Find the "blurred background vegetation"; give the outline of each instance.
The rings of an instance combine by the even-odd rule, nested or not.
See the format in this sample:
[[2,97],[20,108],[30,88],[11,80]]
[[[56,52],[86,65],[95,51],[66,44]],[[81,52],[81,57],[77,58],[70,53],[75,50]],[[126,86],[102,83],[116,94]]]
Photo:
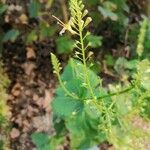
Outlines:
[[[38,55],[36,60],[38,63],[46,59],[49,61],[50,57],[49,56],[50,52],[57,54],[60,58],[62,62],[66,63],[68,59],[72,54],[74,46],[74,42],[70,34],[60,36],[59,33],[62,28],[57,25],[57,21],[51,16],[54,15],[66,23],[69,21],[68,0],[0,0],[0,62],[4,63],[4,65],[0,64],[0,150],[3,143],[1,140],[1,136],[3,136],[5,131],[7,136],[7,129],[6,131],[7,124],[6,102],[7,98],[6,93],[10,82],[7,76],[5,75],[4,71],[5,67],[7,71],[14,69],[17,75],[16,67],[12,68],[13,63],[11,59],[8,60],[11,55],[18,63],[25,61],[26,53],[33,50]],[[133,67],[128,65],[128,60],[132,60],[136,59],[135,52],[138,37],[140,22],[145,14],[148,17],[150,17],[150,0],[84,0],[86,7],[89,11],[89,15],[92,17],[93,21],[89,28],[91,34],[87,39],[92,45],[94,55],[93,60],[89,60],[93,63],[92,69],[106,78],[106,84],[114,79],[120,80],[124,82],[131,72],[125,69]],[[149,48],[150,50],[150,23],[147,32],[146,39],[144,44],[145,48],[145,53],[143,57],[150,58]],[[52,68],[51,65],[48,69],[52,72]],[[15,75],[9,74],[10,79]],[[15,48],[17,50],[10,51]],[[33,55],[27,57],[34,57]]]

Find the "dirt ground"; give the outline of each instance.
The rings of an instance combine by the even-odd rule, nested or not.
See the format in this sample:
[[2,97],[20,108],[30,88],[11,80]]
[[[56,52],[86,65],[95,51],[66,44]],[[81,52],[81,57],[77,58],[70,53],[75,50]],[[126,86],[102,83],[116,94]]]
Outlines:
[[34,149],[33,143],[31,141],[31,134],[34,132],[45,132],[49,134],[53,133],[52,122],[52,115],[51,110],[50,103],[52,99],[56,82],[55,78],[53,76],[52,72],[52,68],[50,65],[50,57],[49,55],[50,51],[53,47],[51,43],[46,43],[42,45],[38,45],[38,44],[33,47],[25,47],[21,41],[17,41],[16,43],[7,43],[3,52],[5,67],[9,76],[11,81],[11,85],[9,89],[9,93],[8,104],[11,112],[11,116],[10,120],[12,127],[12,129],[10,133],[11,147],[14,150],[26,150],[30,149],[30,150]]

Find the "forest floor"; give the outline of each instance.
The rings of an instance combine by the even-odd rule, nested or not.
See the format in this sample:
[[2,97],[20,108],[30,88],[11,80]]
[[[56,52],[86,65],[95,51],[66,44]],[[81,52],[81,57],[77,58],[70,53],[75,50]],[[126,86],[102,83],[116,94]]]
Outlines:
[[42,45],[37,45],[34,47],[26,47],[19,41],[13,44],[8,44],[5,46],[5,50],[3,54],[5,66],[6,69],[11,81],[11,85],[9,89],[9,93],[8,104],[11,112],[11,116],[10,120],[12,128],[10,133],[11,147],[14,150],[30,150],[34,149],[33,143],[31,141],[31,134],[35,132],[45,132],[49,134],[53,133],[52,122],[52,116],[50,104],[52,99],[55,87],[56,82],[54,77],[52,74],[52,67],[50,66],[50,62],[49,49],[46,47],[52,44],[50,43],[46,43]]

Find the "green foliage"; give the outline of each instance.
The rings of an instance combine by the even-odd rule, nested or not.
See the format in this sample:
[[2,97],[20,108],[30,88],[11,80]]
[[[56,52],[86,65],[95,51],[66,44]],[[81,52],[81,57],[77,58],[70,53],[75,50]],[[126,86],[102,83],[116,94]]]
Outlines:
[[[45,40],[54,35],[54,34],[56,30],[55,25],[54,25],[49,21],[50,19],[49,10],[53,2],[53,0],[43,1],[35,0],[31,0],[27,2],[17,2],[15,6],[13,3],[7,6],[7,1],[0,2],[0,12],[1,16],[0,21],[0,51],[2,51],[3,46],[3,42],[9,42],[7,41],[15,42],[18,38],[18,37],[22,39],[25,44],[33,44],[36,40],[41,41]],[[5,26],[6,23],[6,28]]]
[[38,0],[31,0],[28,8],[29,12],[30,19],[31,18],[35,18],[39,16],[39,13],[41,8],[40,4]]
[[36,145],[37,150],[49,150],[53,149],[51,150],[55,149],[54,150],[58,147],[59,147],[60,143],[61,145],[64,140],[64,137],[62,136],[55,136],[52,138],[47,135],[43,133],[35,133],[33,134],[32,135],[32,140],[35,145]]
[[[133,144],[136,140],[136,143],[141,143],[141,138],[148,139],[149,134],[134,126],[132,122],[135,116],[142,117],[145,119],[149,120],[149,116],[150,80],[150,76],[149,72],[150,68],[149,60],[146,59],[142,60],[146,55],[144,50],[149,47],[149,31],[150,29],[148,20],[146,18],[141,24],[141,28],[136,52],[134,46],[134,52],[143,57],[141,58],[131,61],[121,57],[115,61],[111,55],[104,56],[107,65],[114,68],[114,72],[122,76],[127,75],[127,79],[116,81],[106,87],[103,86],[103,80],[94,72],[95,68],[92,68],[90,63],[92,55],[91,48],[99,48],[102,44],[102,38],[96,29],[97,36],[85,30],[92,21],[91,17],[87,17],[88,12],[81,0],[70,0],[69,3],[71,14],[71,16],[68,23],[64,23],[54,16],[63,28],[60,33],[61,34],[68,30],[76,40],[72,40],[70,35],[59,37],[57,40],[54,34],[56,31],[55,25],[53,25],[49,13],[49,9],[53,1],[54,0],[49,0],[43,4],[44,1],[36,0],[31,0],[27,5],[27,11],[24,7],[26,14],[26,23],[14,21],[20,21],[19,17],[11,21],[11,29],[6,32],[1,28],[2,33],[0,38],[5,42],[9,41],[14,42],[19,36],[27,44],[31,44],[34,42],[46,41],[50,38],[56,41],[57,51],[58,54],[71,53],[75,49],[75,55],[69,61],[63,71],[62,70],[60,62],[54,54],[51,54],[51,58],[53,66],[54,72],[57,76],[60,84],[56,90],[55,96],[52,103],[52,107],[54,115],[54,127],[57,133],[50,137],[44,134],[37,133],[32,136],[32,139],[38,150],[46,150],[50,149],[54,150],[65,141],[65,135],[69,136],[70,140],[70,150],[83,150],[99,144],[106,141],[114,145],[115,148],[121,150],[125,149],[129,150],[138,149],[142,149],[143,147]],[[91,12],[90,14],[94,19],[94,25],[90,25],[92,30],[100,24],[107,28],[107,26],[104,21],[107,23],[110,29],[104,36],[111,31],[118,34],[112,38],[120,38],[123,34],[123,40],[126,33],[133,47],[133,45],[136,39],[139,28],[136,24],[132,29],[136,31],[131,36],[125,32],[129,21],[127,15],[129,12],[129,7],[126,0],[88,0],[86,2]],[[0,14],[2,14],[1,23],[3,25],[4,18],[9,21],[4,12],[9,16],[8,6],[4,4],[0,4]],[[6,118],[4,114],[6,113],[5,104],[2,100],[0,111],[0,124],[5,124]],[[1,97],[6,100],[6,91],[7,83],[4,78],[0,76],[2,83],[0,86],[0,90],[4,96]],[[95,67],[100,65],[94,61]],[[56,14],[60,13],[58,8]],[[4,144],[0,141],[0,146]]]
[[35,30],[32,30],[31,33],[30,32],[28,36],[27,37],[27,41],[26,39],[27,44],[30,44],[38,39],[38,38],[37,34]]
[[113,20],[114,21],[118,20],[118,18],[117,14],[114,13],[109,10],[102,8],[104,7],[99,6],[98,8],[100,12],[101,12],[104,17],[104,18],[108,18],[107,17]]
[[[149,80],[150,75],[149,72],[150,66],[148,60],[139,61],[134,61],[128,62],[125,58],[120,58],[116,63],[115,71],[119,71],[123,68],[133,70],[137,70],[131,75],[132,81],[124,83],[124,85],[119,85],[121,83],[109,85],[109,91],[102,87],[101,80],[97,75],[87,67],[87,61],[91,55],[86,55],[87,47],[91,46],[90,41],[86,44],[84,40],[88,38],[88,31],[84,36],[84,28],[89,24],[91,20],[89,17],[85,17],[87,14],[87,10],[84,10],[84,6],[81,1],[75,0],[70,0],[70,8],[72,17],[70,26],[66,29],[79,36],[79,40],[76,43],[76,57],[79,61],[71,59],[65,69],[62,75],[60,76],[58,69],[60,65],[56,57],[52,53],[52,63],[60,82],[60,86],[57,88],[55,97],[52,104],[53,110],[56,115],[65,122],[66,129],[68,130],[71,141],[71,145],[70,149],[75,149],[84,150],[106,140],[113,144],[116,149],[125,149],[132,150],[136,148],[142,148],[145,146],[141,144],[133,145],[134,141],[139,141],[141,137],[148,139],[150,133],[145,133],[136,127],[131,123],[135,116],[140,116],[141,111],[146,103],[146,99],[150,98],[149,83],[150,79]],[[145,31],[145,27],[143,24],[144,32],[142,35],[142,43],[140,39],[137,44],[143,43]],[[107,58],[110,64],[113,63],[111,58]],[[111,8],[113,5],[111,3]],[[142,23],[145,24],[145,21]],[[80,138],[77,137],[80,135]],[[135,132],[131,131],[135,130]]]
[[37,150],[42,150],[40,149],[45,150],[50,150],[50,145],[49,144],[50,140],[48,136],[48,135],[41,133],[34,133],[32,136],[32,140],[35,144],[36,142]]
[[17,38],[19,35],[19,31],[16,29],[11,29],[13,30],[9,30],[5,35],[3,39],[4,42],[9,41],[14,42]]
[[8,145],[8,128],[9,130],[8,123],[8,109],[6,103],[7,98],[7,94],[6,91],[10,81],[9,80],[7,76],[4,72],[3,68],[1,67],[3,67],[1,61],[0,63],[0,149],[5,149]]
[[0,3],[0,14],[3,14],[7,9],[7,5],[6,5],[2,3]]
[[114,66],[115,61],[113,57],[110,55],[106,55],[105,58],[106,62],[108,66]]
[[103,2],[102,3],[101,5],[103,6],[99,6],[98,9],[100,11],[104,18],[109,18],[114,21],[117,21],[123,25],[127,25],[128,21],[128,19],[124,14],[124,12],[129,12],[129,8],[127,4],[126,5],[126,0],[113,0],[109,1],[111,0],[107,0]]
[[102,37],[100,36],[95,36],[91,34],[88,36],[86,37],[88,38],[86,38],[92,48],[96,48],[101,46],[102,44]]
[[59,54],[68,53],[69,53],[73,50],[74,46],[74,41],[69,38],[70,37],[64,36],[63,37],[59,37],[56,42],[57,46],[57,51]]
[[43,22],[40,24],[40,39],[43,39],[47,37],[48,38],[53,36],[56,30],[57,29],[53,26],[51,26],[47,23]]

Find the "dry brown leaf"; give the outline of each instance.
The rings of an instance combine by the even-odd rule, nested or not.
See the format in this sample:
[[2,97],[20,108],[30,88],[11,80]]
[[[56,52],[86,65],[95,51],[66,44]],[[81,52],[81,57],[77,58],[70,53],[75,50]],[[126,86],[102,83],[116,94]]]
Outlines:
[[20,114],[16,120],[15,119],[15,123],[17,123],[21,128],[22,124],[22,118]]
[[35,59],[36,58],[36,54],[33,48],[29,47],[27,47],[26,50],[27,51],[26,55],[27,59]]
[[12,92],[13,96],[18,97],[20,95],[21,91],[20,90],[16,90]]
[[12,139],[19,137],[20,133],[20,131],[18,129],[14,128],[13,128],[10,134],[11,138],[14,138]]
[[31,76],[31,75],[33,71],[36,67],[34,63],[31,62],[27,62],[23,64],[22,67],[24,70],[25,71],[26,75]]
[[39,97],[38,95],[34,93],[33,95],[33,99],[34,101],[38,101]]
[[[33,127],[37,129],[38,132],[42,132],[43,131],[48,132],[53,129],[52,128],[51,125],[52,127],[52,118],[51,120],[52,116],[51,118],[50,114],[46,114],[45,116],[41,116],[35,117],[33,119],[33,124],[32,122]],[[44,123],[44,127],[43,125]]]
[[26,90],[25,93],[26,96],[31,96],[32,94],[31,90]]
[[43,101],[43,108],[45,108],[49,107],[50,103],[52,100],[53,95],[51,91],[47,89],[45,91],[45,97]]

